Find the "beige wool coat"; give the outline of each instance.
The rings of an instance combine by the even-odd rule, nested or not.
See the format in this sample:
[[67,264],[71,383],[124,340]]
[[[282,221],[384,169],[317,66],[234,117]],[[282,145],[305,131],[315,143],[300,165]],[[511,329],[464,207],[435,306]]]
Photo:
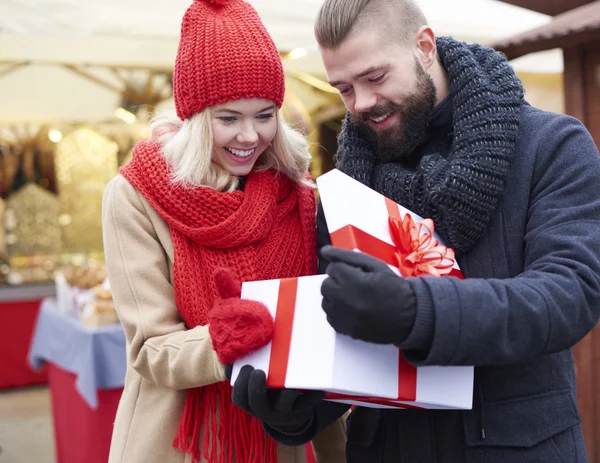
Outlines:
[[[125,332],[127,344],[127,369],[124,387],[114,426],[109,463],[191,463],[190,455],[181,453],[172,446],[184,405],[186,390],[226,380],[223,365],[219,362],[213,349],[207,326],[203,326],[187,329],[176,307],[172,279],[174,251],[168,226],[137,190],[120,174],[108,184],[104,194],[102,211],[104,244],[108,273],[117,312]],[[345,426],[341,419],[322,432],[313,443],[319,463],[345,463]],[[279,463],[305,463],[305,448],[278,446]]]

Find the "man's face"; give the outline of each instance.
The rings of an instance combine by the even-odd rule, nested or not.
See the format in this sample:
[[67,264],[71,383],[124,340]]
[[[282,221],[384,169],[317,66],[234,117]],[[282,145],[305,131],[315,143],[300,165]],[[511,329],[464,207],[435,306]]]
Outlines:
[[322,58],[326,69],[329,82],[340,91],[341,96],[354,121],[358,124],[362,132],[376,144],[378,157],[385,161],[398,160],[409,156],[416,147],[426,130],[436,99],[436,90],[432,79],[423,68],[410,47],[402,44],[393,37],[386,39],[380,31],[366,30],[353,33],[336,49],[321,49]]

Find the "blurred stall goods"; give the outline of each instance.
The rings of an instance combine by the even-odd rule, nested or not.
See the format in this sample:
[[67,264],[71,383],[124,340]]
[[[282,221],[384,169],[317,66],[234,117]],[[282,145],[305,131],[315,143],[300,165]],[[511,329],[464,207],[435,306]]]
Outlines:
[[50,254],[57,254],[61,252],[61,229],[58,221],[60,213],[60,205],[57,197],[39,185],[32,183],[28,183],[17,191],[9,196],[6,202],[6,209],[4,215],[4,221],[6,248],[7,256],[29,255],[37,253]]
[[90,128],[82,127],[66,135],[58,145],[55,156],[56,171],[58,182],[60,209],[60,221],[63,233],[63,250],[70,252],[102,251],[102,232],[101,213],[102,195],[106,185],[117,173],[117,154],[119,149],[117,144]]
[[96,327],[114,324],[119,322],[113,301],[91,301],[84,304],[82,308],[80,317],[84,325],[88,327]]
[[[20,124],[0,128],[0,272],[0,292],[3,285],[13,286],[50,283],[54,281],[55,273],[65,265],[80,265],[84,261],[95,259],[103,260],[101,225],[101,200],[105,185],[117,172],[119,158],[124,158],[142,132],[132,127],[119,131],[112,123],[96,128],[78,125],[61,125],[66,134],[48,125]],[[101,132],[109,134],[115,141]]]
[[80,319],[83,324],[88,327],[97,327],[119,323],[113,300],[112,293],[107,277],[105,265],[96,263],[91,265],[88,263],[83,266],[67,266],[57,273],[55,278],[57,298],[57,308],[62,313],[72,315]]
[[[5,226],[0,226],[0,256],[5,256],[6,254]],[[6,204],[4,200],[0,198],[0,224],[4,224],[5,218]]]
[[53,281],[55,269],[60,266],[61,256],[53,254],[35,254],[28,255],[9,257],[6,262],[0,264],[0,274],[2,274],[6,283],[12,286],[39,284],[45,284]]
[[63,267],[60,271],[64,277],[69,286],[81,290],[89,290],[96,287],[104,282],[107,277],[106,269],[104,265],[99,263],[86,263],[85,265],[77,266],[71,265]]

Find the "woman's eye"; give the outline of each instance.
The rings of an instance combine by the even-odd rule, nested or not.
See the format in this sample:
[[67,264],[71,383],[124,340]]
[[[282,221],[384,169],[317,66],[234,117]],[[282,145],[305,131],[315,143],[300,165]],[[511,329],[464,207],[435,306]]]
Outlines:
[[271,114],[262,114],[258,116],[257,115],[258,119],[264,120],[268,120],[273,117],[274,117],[274,114],[270,113]]
[[236,118],[232,116],[222,116],[224,117],[219,117],[220,120],[226,123],[231,123],[236,121]]

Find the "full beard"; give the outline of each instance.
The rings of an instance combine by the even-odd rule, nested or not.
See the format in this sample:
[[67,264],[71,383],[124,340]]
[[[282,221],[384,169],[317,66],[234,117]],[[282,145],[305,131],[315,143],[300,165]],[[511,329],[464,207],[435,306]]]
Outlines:
[[[432,78],[423,69],[415,56],[415,66],[417,81],[415,90],[401,105],[389,101],[373,107],[367,112],[351,115],[353,121],[359,129],[376,147],[377,158],[384,162],[396,161],[408,158],[419,144],[426,132],[436,102],[436,90]],[[380,117],[392,112],[399,113],[401,123],[380,131],[375,130],[367,123],[370,119]]]

